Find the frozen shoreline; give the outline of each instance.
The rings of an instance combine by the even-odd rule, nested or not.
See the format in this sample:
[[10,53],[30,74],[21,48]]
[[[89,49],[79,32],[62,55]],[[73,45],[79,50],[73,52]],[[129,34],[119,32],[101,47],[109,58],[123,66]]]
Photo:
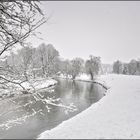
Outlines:
[[[75,78],[74,80],[77,81],[87,82],[96,83],[100,85],[107,90],[107,89],[111,88],[106,84],[106,82],[97,76],[92,80],[91,80],[89,75],[83,73],[83,74],[80,75]],[[57,77],[60,78],[72,80],[70,76],[68,77],[61,75]]]
[[94,104],[89,108],[83,112],[72,118],[67,121],[64,122],[57,127],[49,131],[47,131],[43,133],[39,136],[39,139],[47,138],[51,139],[54,138],[61,139],[84,138],[84,139],[91,138],[115,138],[140,138],[140,131],[139,133],[140,128],[139,123],[140,125],[140,114],[139,110],[140,104],[140,85],[139,87],[140,80],[140,76],[136,76],[118,75],[111,74],[109,75],[103,75],[97,79],[107,82],[107,85],[111,87],[108,91],[106,96],[104,97],[98,102]]

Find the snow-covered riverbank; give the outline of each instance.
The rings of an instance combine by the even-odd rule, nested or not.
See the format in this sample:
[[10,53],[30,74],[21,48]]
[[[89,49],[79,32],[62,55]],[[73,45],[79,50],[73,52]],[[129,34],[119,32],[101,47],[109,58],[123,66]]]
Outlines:
[[69,139],[74,138],[85,138],[83,139],[90,138],[140,138],[140,111],[139,113],[140,105],[140,85],[139,87],[140,80],[140,76],[136,76],[118,75],[111,74],[109,75],[104,75],[99,78],[98,79],[102,81],[105,81],[109,87],[111,87],[108,91],[106,96],[104,97],[98,102],[94,104],[89,108],[83,112],[74,117],[69,120],[64,122],[57,127],[49,131],[47,131],[43,133],[38,137],[42,139],[45,138],[50,138],[48,139],[55,138],[65,138]]
[[[44,89],[49,88],[47,87],[53,86],[58,83],[57,82],[57,81],[53,79],[49,78],[45,79],[47,78],[42,79],[44,78],[40,78],[36,79],[33,79],[29,81],[23,82],[21,85],[30,93],[41,91]],[[9,82],[9,87],[5,89],[6,88],[1,88],[0,91],[0,97],[1,99],[9,97],[12,97],[16,95],[22,94],[24,93],[22,88],[18,85],[17,85],[10,83]]]
[[[78,76],[74,79],[76,81],[90,82],[91,82],[99,84],[105,88],[105,89],[109,89],[109,87],[106,83],[105,81],[100,78],[98,78],[99,76],[98,75],[94,77],[94,78],[92,81],[90,75],[88,75],[85,73],[84,73]],[[61,75],[57,77],[65,79],[74,80],[72,78],[72,76],[64,76],[62,73]]]

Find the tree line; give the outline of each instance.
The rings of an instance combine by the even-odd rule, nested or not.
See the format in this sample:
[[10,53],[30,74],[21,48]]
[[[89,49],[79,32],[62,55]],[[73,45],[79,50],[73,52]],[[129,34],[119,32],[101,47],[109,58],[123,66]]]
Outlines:
[[128,63],[124,63],[118,60],[113,63],[113,72],[118,74],[122,74],[135,75],[140,75],[140,59],[137,60],[133,59],[129,62]]
[[50,77],[50,76],[62,74],[67,77],[72,77],[70,78],[75,79],[78,75],[82,73],[86,73],[90,75],[92,80],[93,80],[94,76],[99,74],[101,70],[101,62],[100,57],[96,57],[92,55],[90,55],[88,60],[84,61],[83,59],[78,57],[71,60],[65,59],[67,60],[63,59],[59,56],[59,53],[54,47],[52,44],[48,44],[42,43],[36,48],[34,48],[29,44],[18,50],[17,51],[16,53],[12,52],[11,53],[4,61],[0,61],[3,66],[3,67],[8,73],[4,72],[7,77],[9,74],[10,78],[9,76],[10,79],[17,78],[23,81],[27,81],[30,79],[40,77]]
[[78,57],[71,60],[65,60],[61,61],[60,67],[60,71],[63,72],[61,73],[68,77],[69,76],[73,77],[71,78],[73,79],[77,78],[75,77],[82,73],[86,73],[90,75],[92,81],[94,77],[94,76],[99,74],[101,70],[101,61],[100,57],[96,57],[92,55],[90,55],[88,60],[84,61],[83,59]]

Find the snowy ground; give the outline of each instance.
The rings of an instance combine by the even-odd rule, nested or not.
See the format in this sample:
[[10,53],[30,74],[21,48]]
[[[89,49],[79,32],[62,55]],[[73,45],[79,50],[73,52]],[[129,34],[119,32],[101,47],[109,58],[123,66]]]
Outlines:
[[39,90],[43,89],[56,84],[58,82],[56,80],[49,78],[46,79],[44,78],[45,79],[41,78],[40,79],[36,79],[28,81],[29,82],[25,82],[21,85],[23,86],[27,89],[32,91],[35,87],[36,92],[38,90]]
[[109,74],[111,75],[106,75],[102,76],[99,78],[101,81],[105,81],[110,88],[107,93],[105,97],[104,97],[98,102],[83,112],[74,117],[69,120],[64,122],[57,127],[49,131],[47,131],[43,133],[39,136],[40,139],[47,138],[52,139],[50,138],[64,139],[81,138],[85,139],[90,138],[114,138],[112,139],[121,138],[140,138],[140,110],[139,112],[140,106],[140,76],[133,76],[117,75]]
[[[36,91],[37,92],[47,88],[56,84],[58,82],[55,80],[50,78],[44,79],[46,78],[42,79],[44,78],[40,78],[36,79],[33,79],[29,81],[25,82],[21,84],[24,88],[28,90],[28,92],[32,93]],[[1,87],[0,91],[0,95],[1,99],[4,98],[8,97],[12,97],[16,95],[17,94],[22,94],[23,92],[22,93],[23,89],[19,86],[11,83],[9,83],[9,87],[5,89],[4,88],[2,89]]]

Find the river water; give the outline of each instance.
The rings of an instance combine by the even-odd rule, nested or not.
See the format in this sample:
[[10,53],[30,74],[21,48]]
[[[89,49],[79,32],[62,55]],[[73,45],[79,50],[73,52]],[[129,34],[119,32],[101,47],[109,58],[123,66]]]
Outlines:
[[93,104],[94,103],[98,101],[103,97],[106,90],[100,85],[91,83],[89,82],[75,81],[62,79],[56,79],[58,80],[58,84],[54,87],[51,88],[46,91],[42,91],[41,93],[25,95],[14,98],[6,99],[2,101],[0,101],[0,138],[3,139],[9,139],[7,138],[14,139],[30,139],[37,138],[39,134],[47,130],[49,130],[55,127],[64,121],[70,118],[83,111]]

